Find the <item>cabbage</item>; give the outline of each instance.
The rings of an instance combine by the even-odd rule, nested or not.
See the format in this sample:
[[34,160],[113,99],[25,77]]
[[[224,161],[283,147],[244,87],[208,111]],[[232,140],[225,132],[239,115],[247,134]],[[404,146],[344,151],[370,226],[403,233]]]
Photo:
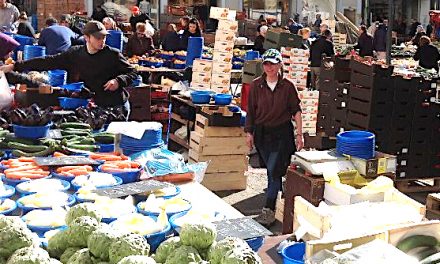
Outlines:
[[221,264],[263,264],[263,263],[260,257],[251,249],[235,248],[235,249],[228,251],[222,259]]
[[12,217],[0,215],[0,257],[8,258],[10,256],[17,250],[21,248],[33,246],[38,246],[39,242],[38,237],[28,229],[26,225],[20,218],[16,217]]
[[90,253],[89,250],[90,249],[84,248],[75,252],[69,259],[67,263],[68,264],[94,264]]
[[132,233],[121,236],[121,238],[113,242],[110,246],[109,251],[109,255],[110,263],[115,264],[117,263],[125,257],[133,255],[143,255],[147,256],[149,254],[150,246],[147,241],[144,237],[137,234],[130,234]]
[[129,256],[125,257],[120,261],[116,264],[156,264],[156,262],[154,259],[147,256],[146,256],[132,255],[134,256]]
[[48,243],[47,250],[52,258],[59,258],[63,253],[69,246],[68,242],[68,232],[65,230],[61,230],[56,233],[51,237],[49,238]]
[[97,220],[91,217],[87,216],[82,216],[75,219],[70,225],[68,231],[68,241],[71,246],[78,247],[87,247],[88,238],[92,232],[96,230],[100,225]]
[[166,264],[191,264],[198,263],[202,261],[202,259],[198,252],[194,247],[188,246],[183,245],[172,252],[168,257],[165,263]]
[[6,264],[50,264],[51,260],[49,255],[48,252],[38,247],[27,247],[16,250],[14,253],[9,259]]
[[66,264],[72,255],[79,250],[81,249],[79,248],[74,247],[70,247],[66,249],[59,258],[62,263]]
[[250,249],[248,245],[244,240],[234,237],[228,237],[216,243],[211,246],[208,252],[208,258],[211,264],[221,264],[221,261],[228,251],[235,249]]
[[169,255],[177,248],[181,247],[180,237],[172,237],[162,242],[156,250],[156,252],[154,258],[157,262],[162,263],[164,263]]
[[100,222],[102,218],[102,215],[99,210],[99,207],[92,203],[80,203],[70,208],[66,215],[65,221],[68,226],[77,218],[83,216],[88,216],[93,218],[97,220],[97,222]]
[[181,229],[180,234],[181,241],[183,245],[191,246],[199,250],[203,250],[209,248],[216,238],[217,234],[215,226],[211,223],[207,222],[201,222],[194,224],[184,224]]
[[112,243],[121,236],[121,234],[109,228],[108,225],[106,225],[99,228],[92,232],[88,239],[87,245],[92,255],[102,260],[109,261],[109,248]]

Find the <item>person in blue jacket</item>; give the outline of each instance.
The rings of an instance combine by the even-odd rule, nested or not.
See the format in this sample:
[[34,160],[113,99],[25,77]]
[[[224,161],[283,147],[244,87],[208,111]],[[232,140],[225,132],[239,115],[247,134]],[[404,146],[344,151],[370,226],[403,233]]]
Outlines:
[[51,17],[46,20],[46,28],[41,31],[38,45],[46,47],[46,55],[53,55],[67,51],[71,46],[84,43],[82,39],[79,35],[75,33],[69,28],[58,24],[56,18]]

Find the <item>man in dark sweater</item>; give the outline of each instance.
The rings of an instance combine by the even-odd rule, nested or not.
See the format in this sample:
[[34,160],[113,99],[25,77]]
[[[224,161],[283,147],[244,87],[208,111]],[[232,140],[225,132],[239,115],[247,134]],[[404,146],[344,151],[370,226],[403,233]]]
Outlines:
[[312,87],[319,91],[319,84],[320,68],[323,55],[328,56],[334,56],[334,47],[332,41],[331,42],[332,36],[330,30],[326,29],[319,38],[312,43],[310,51],[311,70],[312,76]]
[[62,69],[68,71],[69,82],[74,82],[83,81],[88,88],[95,92],[94,100],[97,105],[103,107],[124,105],[129,109],[128,99],[124,94],[123,88],[131,84],[133,80],[137,78],[135,69],[130,65],[118,50],[108,47],[105,43],[106,36],[108,33],[102,23],[97,21],[91,21],[86,24],[83,32],[86,40],[86,45],[72,47],[68,51],[55,55],[42,58],[37,58],[26,61],[18,62],[14,64],[0,67],[0,71],[9,72],[14,70],[18,71],[35,70],[41,71],[45,70]]
[[414,56],[414,60],[419,61],[419,65],[424,68],[429,69],[435,69],[438,73],[439,69],[439,65],[438,62],[440,59],[440,54],[437,48],[431,44],[431,42],[430,38],[426,36],[422,36],[420,39],[420,46],[418,47],[416,52]]
[[131,26],[132,32],[135,32],[136,30],[136,24],[139,23],[146,23],[146,21],[150,22],[150,24],[153,26],[151,23],[151,19],[147,14],[141,13],[139,7],[135,6],[133,6],[132,9],[132,15],[129,20],[129,22]]
[[54,18],[47,18],[46,23],[47,27],[42,30],[38,43],[41,46],[46,46],[46,55],[54,55],[68,50],[72,45],[81,43],[80,36],[72,31],[71,29],[65,26],[59,25],[57,24],[57,20]]
[[360,34],[357,45],[353,48],[358,49],[359,49],[359,55],[362,57],[369,56],[373,57],[373,38],[372,36],[368,34],[367,29],[365,25],[362,25],[359,32]]

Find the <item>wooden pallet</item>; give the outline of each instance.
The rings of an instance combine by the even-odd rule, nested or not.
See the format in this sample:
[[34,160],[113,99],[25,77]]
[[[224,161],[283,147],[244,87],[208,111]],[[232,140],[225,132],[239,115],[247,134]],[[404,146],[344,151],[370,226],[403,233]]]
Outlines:
[[190,137],[190,148],[196,152],[207,156],[214,155],[212,156],[221,155],[244,155],[248,153],[249,149],[246,143],[246,137],[205,137],[193,130]]
[[440,178],[424,178],[422,179],[412,179],[400,180],[400,179],[395,181],[395,185],[398,190],[404,193],[421,192],[440,192]]
[[196,116],[196,120],[195,131],[201,135],[205,137],[244,137],[245,135],[243,128],[239,127],[218,127],[208,126],[209,122],[207,118],[202,115],[198,114]]
[[427,196],[426,205],[426,210],[429,212],[437,215],[440,216],[440,193],[432,193]]
[[205,173],[204,178],[201,184],[207,188],[212,191],[241,190],[245,190],[247,187],[247,176],[244,175],[244,171],[240,172],[236,172],[216,173]]
[[246,171],[248,167],[248,163],[246,155],[223,155],[219,156],[207,155],[200,154],[191,149],[189,151],[189,160],[195,162],[201,162],[208,161],[209,163],[206,173],[230,172],[242,171]]

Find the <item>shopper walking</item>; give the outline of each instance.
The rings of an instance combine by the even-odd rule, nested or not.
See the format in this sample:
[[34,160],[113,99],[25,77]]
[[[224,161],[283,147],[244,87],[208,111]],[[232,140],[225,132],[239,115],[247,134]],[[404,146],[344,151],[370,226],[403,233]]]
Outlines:
[[[302,125],[300,103],[297,91],[293,84],[288,80],[283,78],[282,63],[282,58],[280,52],[275,49],[269,49],[262,55],[264,72],[262,76],[254,80],[251,84],[245,130],[247,134],[247,143],[250,149],[255,146],[267,168],[268,186],[266,190],[266,203],[261,213],[256,219],[259,223],[268,226],[275,222],[275,206],[278,193],[281,191],[282,179],[290,163],[291,156],[295,151],[303,149]],[[292,120],[296,122],[297,130],[297,134],[295,137]]]
[[15,31],[14,24],[18,19],[20,14],[18,8],[12,4],[7,2],[6,0],[0,0],[0,32],[11,32]]
[[319,80],[321,63],[323,56],[334,56],[334,47],[332,41],[332,35],[329,30],[325,30],[321,36],[316,40],[312,43],[310,51],[311,71],[311,83],[312,87],[319,91]]
[[363,26],[360,26],[358,42],[354,48],[359,50],[359,55],[362,57],[369,56],[373,56],[373,38],[372,36],[368,34],[367,29],[365,25],[361,25]]
[[377,29],[374,34],[373,43],[373,48],[375,52],[376,50],[376,55],[378,60],[385,60],[386,58],[386,47],[387,31],[387,27],[385,21],[379,25]]
[[419,61],[419,65],[424,68],[429,69],[435,69],[438,73],[439,69],[439,65],[438,62],[440,59],[440,54],[437,48],[431,44],[431,42],[430,38],[426,36],[421,36],[419,46],[414,56],[414,60]]

